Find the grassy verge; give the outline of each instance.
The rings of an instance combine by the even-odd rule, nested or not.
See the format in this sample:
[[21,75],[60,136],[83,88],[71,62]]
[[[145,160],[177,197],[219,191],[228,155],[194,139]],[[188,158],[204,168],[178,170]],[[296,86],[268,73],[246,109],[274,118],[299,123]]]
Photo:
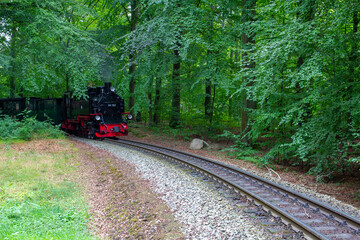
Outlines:
[[70,143],[65,140],[34,140],[36,141],[14,143],[10,146],[4,142],[0,144],[0,239],[93,239],[87,228],[86,224],[89,217],[86,206],[79,188],[70,176],[76,171],[76,167],[72,161],[76,158],[76,153]]

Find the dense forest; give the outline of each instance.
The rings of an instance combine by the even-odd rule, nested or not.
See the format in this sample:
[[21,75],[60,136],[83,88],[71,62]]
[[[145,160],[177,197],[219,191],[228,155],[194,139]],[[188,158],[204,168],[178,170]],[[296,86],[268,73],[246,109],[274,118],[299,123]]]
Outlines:
[[208,132],[236,139],[237,147],[245,149],[266,149],[266,155],[260,160],[265,164],[271,162],[300,165],[313,174],[325,174],[344,173],[359,163],[360,125],[359,42],[360,0],[157,0],[0,0],[0,97],[60,97],[65,90],[72,90],[77,97],[86,97],[86,87],[100,85],[104,81],[111,81],[121,95],[127,100],[128,108],[138,120],[154,126],[165,125],[175,129],[190,126],[195,130],[204,129]]

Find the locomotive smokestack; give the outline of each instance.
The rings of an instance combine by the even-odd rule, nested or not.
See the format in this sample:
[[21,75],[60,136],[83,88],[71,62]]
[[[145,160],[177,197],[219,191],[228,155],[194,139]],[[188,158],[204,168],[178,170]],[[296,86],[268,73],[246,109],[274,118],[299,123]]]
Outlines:
[[110,91],[111,83],[112,82],[105,82],[105,84],[104,88],[106,93],[108,93]]

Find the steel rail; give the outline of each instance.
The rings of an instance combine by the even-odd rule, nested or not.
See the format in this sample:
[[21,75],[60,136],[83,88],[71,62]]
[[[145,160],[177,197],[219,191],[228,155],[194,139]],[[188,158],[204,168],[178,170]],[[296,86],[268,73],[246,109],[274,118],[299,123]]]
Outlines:
[[279,216],[286,222],[292,224],[295,229],[303,232],[306,237],[312,239],[329,239],[329,238],[311,227],[292,215],[283,210],[279,207],[256,194],[250,191],[231,180],[225,179],[221,176],[215,173],[209,171],[198,165],[187,162],[187,161],[173,155],[157,151],[150,148],[155,148],[186,156],[208,162],[222,167],[256,180],[267,185],[280,190],[293,196],[293,197],[302,201],[311,203],[315,207],[320,209],[324,212],[335,215],[336,218],[342,221],[346,221],[351,226],[357,230],[360,226],[360,220],[357,219],[345,213],[331,207],[323,203],[308,197],[291,189],[272,182],[268,180],[232,166],[210,159],[185,152],[183,152],[165,147],[145,143],[122,139],[112,140],[107,139],[106,141],[113,144],[124,144],[130,146],[157,153],[184,163],[197,169],[220,180],[233,188],[238,190],[258,202],[268,210],[272,211],[274,215]]
[[352,226],[356,229],[360,229],[360,220],[334,208],[324,203],[311,198],[301,193],[295,191],[287,187],[277,184],[266,179],[245,171],[227,164],[220,162],[207,158],[189,153],[180,151],[173,149],[165,147],[139,142],[128,140],[122,140],[122,139],[118,141],[125,142],[130,142],[158,148],[163,149],[185,155],[191,157],[201,159],[208,162],[215,164],[242,174],[257,180],[272,187],[276,188],[290,194],[295,197],[301,200],[312,203],[314,206],[319,207],[319,209],[332,214],[335,214],[334,218],[335,217],[342,221],[347,221],[348,224]]

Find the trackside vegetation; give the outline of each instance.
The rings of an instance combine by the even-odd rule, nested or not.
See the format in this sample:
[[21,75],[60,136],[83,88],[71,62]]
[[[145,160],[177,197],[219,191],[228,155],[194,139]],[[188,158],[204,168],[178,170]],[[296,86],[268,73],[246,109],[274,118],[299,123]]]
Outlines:
[[[9,118],[3,118],[0,123],[1,131],[10,131],[19,133],[11,138],[0,142],[0,239],[89,239],[93,238],[86,225],[89,218],[88,209],[81,190],[72,177],[77,169],[74,160],[77,156],[71,144],[63,139],[38,139],[29,141],[19,140],[42,136],[48,137],[61,136],[53,128],[46,125],[48,123],[38,123],[30,117],[19,122]],[[41,131],[33,131],[31,124],[42,128]],[[44,135],[47,130],[53,134]],[[2,124],[8,124],[7,128]]]
[[58,127],[53,125],[50,121],[44,121],[44,122],[36,120],[36,116],[31,116],[29,112],[25,112],[18,116],[21,120],[16,119],[12,117],[5,115],[0,115],[0,140],[6,141],[19,140],[41,139],[62,138],[64,137],[64,133]]

